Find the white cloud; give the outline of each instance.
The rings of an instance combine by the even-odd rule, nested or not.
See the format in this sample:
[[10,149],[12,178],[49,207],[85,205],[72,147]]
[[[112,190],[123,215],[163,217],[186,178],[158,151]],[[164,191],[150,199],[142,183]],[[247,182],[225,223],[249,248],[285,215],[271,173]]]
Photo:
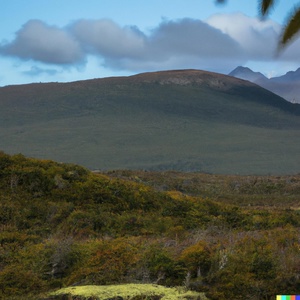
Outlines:
[[151,32],[147,35],[141,32],[138,28],[130,26],[122,27],[110,20],[80,20],[76,21],[65,28],[59,28],[47,25],[41,21],[32,20],[25,24],[21,30],[17,32],[15,40],[1,47],[1,52],[22,59],[30,59],[50,64],[78,64],[91,54],[99,57],[107,68],[141,71],[147,69],[155,69],[178,68],[204,68],[215,63],[227,65],[231,61],[235,61],[231,68],[245,59],[242,49],[237,42],[228,35],[213,27],[199,20],[187,19],[181,19],[174,21],[165,21],[160,24]]
[[31,76],[42,76],[40,75],[44,74],[52,76],[57,75],[58,71],[58,70],[55,69],[43,68],[36,66],[31,66],[31,68],[29,70],[23,71],[23,74]]
[[257,18],[252,18],[240,13],[236,13],[232,14],[218,14],[214,15],[207,20],[207,23],[213,27],[220,29],[223,32],[227,34],[237,42],[243,49],[249,60],[269,60],[273,59],[276,52],[279,37],[281,30],[281,26],[272,20],[261,20]]
[[298,62],[299,65],[300,63],[300,55],[299,57],[300,49],[300,38],[298,38],[291,43],[287,45],[286,46],[278,55],[278,59],[281,59],[287,61],[294,62]]
[[[281,26],[271,20],[262,21],[256,18],[252,18],[239,13],[234,14],[220,14],[212,16],[204,22],[200,20],[191,19],[165,20],[148,33],[144,33],[134,26],[128,26],[122,27],[111,20],[77,20],[65,27],[61,28],[50,26],[41,21],[35,20],[28,21],[17,33],[14,40],[0,46],[0,54],[9,55],[24,60],[30,60],[50,65],[59,65],[64,68],[71,66],[77,68],[88,61],[91,57],[96,58],[106,68],[111,70],[136,72],[166,69],[187,68],[194,68],[226,73],[232,70],[238,65],[244,65],[250,62],[274,62],[278,39],[281,31]],[[275,59],[279,61],[299,62],[300,41],[296,41]],[[36,74],[45,70],[50,74],[49,68],[38,69],[34,68],[26,74]]]
[[12,42],[1,46],[0,50],[2,54],[6,55],[15,56],[26,60],[30,59],[51,64],[70,64],[77,62],[83,58],[80,46],[76,40],[66,31],[52,26],[47,25],[41,21],[37,20],[30,20],[16,33],[16,39]]

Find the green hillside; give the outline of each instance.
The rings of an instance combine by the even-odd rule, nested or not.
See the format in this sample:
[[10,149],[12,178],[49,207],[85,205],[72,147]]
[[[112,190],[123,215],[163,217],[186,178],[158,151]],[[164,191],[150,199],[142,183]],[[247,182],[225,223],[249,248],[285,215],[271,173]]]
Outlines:
[[[181,293],[191,300],[190,290],[204,294],[210,299],[273,299],[276,294],[296,294],[300,287],[299,274],[300,257],[299,252],[300,205],[299,200],[300,176],[232,176],[165,172],[161,173],[143,172],[128,172],[104,174],[91,172],[81,166],[27,158],[21,155],[12,156],[0,152],[0,299],[13,300],[30,299],[73,299],[65,294],[82,295],[96,299],[105,299],[119,290],[119,286],[104,288],[91,286],[106,286],[122,284],[146,284],[145,293],[150,292],[150,284],[171,287],[180,287]],[[50,298],[49,293],[57,291],[55,298]],[[110,288],[108,296],[98,298]],[[161,297],[168,291],[161,288]]]
[[0,131],[1,149],[10,154],[23,153],[32,157],[53,159],[57,161],[77,163],[89,168],[102,170],[123,169],[174,170],[230,174],[290,174],[299,172],[300,126],[300,105],[292,104],[273,94],[251,83],[219,74],[193,70],[183,70],[141,74],[134,76],[98,79],[68,83],[50,83],[0,87]]

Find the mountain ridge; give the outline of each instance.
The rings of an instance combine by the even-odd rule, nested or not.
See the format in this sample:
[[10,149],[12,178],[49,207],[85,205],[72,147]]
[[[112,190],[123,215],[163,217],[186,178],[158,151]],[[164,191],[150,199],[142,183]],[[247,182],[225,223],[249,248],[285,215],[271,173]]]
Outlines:
[[300,94],[300,67],[295,71],[290,71],[285,74],[281,76],[274,77],[268,78],[259,72],[255,72],[249,68],[240,66],[237,67],[227,75],[250,81],[259,85],[282,97],[288,101],[294,103],[300,103],[300,99],[298,95]]
[[[298,172],[298,154],[300,135],[300,105],[291,103],[250,82],[221,74],[198,70],[174,70],[168,71],[144,73],[125,77],[113,77],[66,83],[39,83],[27,85],[7,86],[0,89],[0,130],[1,150],[10,153],[22,153],[28,156],[53,159],[57,161],[77,163],[92,169],[138,169],[196,171],[216,173],[289,173]],[[280,157],[284,154],[286,158],[284,162],[280,162]]]

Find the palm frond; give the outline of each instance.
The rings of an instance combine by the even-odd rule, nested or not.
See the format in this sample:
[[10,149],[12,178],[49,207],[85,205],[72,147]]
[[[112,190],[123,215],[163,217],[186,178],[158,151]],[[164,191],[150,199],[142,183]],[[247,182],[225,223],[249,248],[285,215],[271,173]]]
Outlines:
[[299,34],[300,28],[300,7],[297,8],[296,7],[291,15],[288,19],[287,23],[284,28],[282,36],[280,40],[280,43],[281,47],[285,45],[293,39],[298,32]]
[[259,0],[259,6],[260,14],[263,16],[267,15],[274,6],[275,2],[277,1],[275,0]]

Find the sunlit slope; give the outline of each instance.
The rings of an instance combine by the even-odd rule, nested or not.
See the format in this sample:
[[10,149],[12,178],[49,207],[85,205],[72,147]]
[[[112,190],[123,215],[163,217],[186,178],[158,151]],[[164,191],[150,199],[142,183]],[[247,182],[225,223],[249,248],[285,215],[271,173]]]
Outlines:
[[81,164],[92,169],[172,169],[188,171],[193,170],[216,173],[269,174],[298,173],[300,168],[300,159],[298,154],[300,149],[300,105],[290,103],[266,90],[246,81],[214,73],[192,70],[182,70],[141,74],[134,76],[109,78],[67,83],[54,83],[11,86],[0,88],[0,148],[9,153],[22,153],[31,156]]

